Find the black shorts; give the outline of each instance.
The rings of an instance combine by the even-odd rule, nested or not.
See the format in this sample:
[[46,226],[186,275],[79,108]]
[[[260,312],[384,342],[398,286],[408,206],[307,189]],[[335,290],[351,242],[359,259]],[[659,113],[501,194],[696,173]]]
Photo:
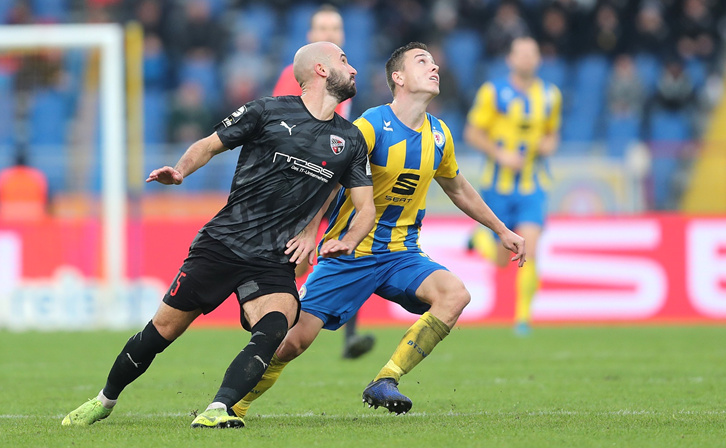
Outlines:
[[298,310],[295,322],[299,319],[300,303],[295,278],[295,263],[280,264],[261,259],[249,260],[242,259],[220,242],[201,231],[192,243],[187,257],[163,299],[164,303],[176,309],[187,311],[201,310],[205,314],[210,313],[226,300],[234,292],[240,305],[240,322],[245,329],[250,330],[249,324],[244,317],[242,305],[246,302],[265,295],[276,293],[289,293],[298,301]]

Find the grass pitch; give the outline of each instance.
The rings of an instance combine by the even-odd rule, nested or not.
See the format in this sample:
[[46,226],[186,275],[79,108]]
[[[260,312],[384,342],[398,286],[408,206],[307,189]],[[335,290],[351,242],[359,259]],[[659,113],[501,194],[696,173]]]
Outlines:
[[160,355],[146,374],[126,389],[111,417],[86,428],[61,428],[61,417],[100,391],[115,356],[132,332],[54,333],[0,333],[0,446],[147,447],[309,447],[454,447],[485,446],[508,447],[579,447],[612,446],[655,447],[713,447],[726,445],[726,327],[649,326],[645,327],[538,327],[529,338],[515,338],[509,328],[457,328],[424,362],[402,380],[400,390],[414,400],[411,414],[394,417],[383,409],[369,409],[361,403],[361,391],[387,360],[405,329],[401,328],[373,328],[378,340],[373,352],[358,360],[341,360],[342,333],[323,332],[308,352],[288,366],[277,385],[253,405],[243,430],[191,430],[192,413],[205,408],[215,393],[230,359],[248,342],[249,334],[239,330],[192,329]]

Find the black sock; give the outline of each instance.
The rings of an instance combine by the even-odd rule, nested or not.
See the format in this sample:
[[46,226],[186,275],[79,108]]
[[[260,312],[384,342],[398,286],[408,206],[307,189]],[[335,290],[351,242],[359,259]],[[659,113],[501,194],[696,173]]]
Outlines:
[[252,335],[249,343],[236,357],[228,367],[218,392],[213,401],[224,403],[229,409],[247,394],[261,379],[275,352],[287,333],[288,327],[288,321],[284,314],[277,312],[271,312],[262,317],[255,326],[251,328]]
[[356,335],[357,325],[357,313],[356,313],[349,319],[345,325],[345,337],[346,341],[351,340],[349,339]]
[[127,385],[131,383],[146,371],[157,354],[161,352],[172,343],[162,337],[150,321],[143,330],[130,338],[121,352],[116,359],[109,373],[106,385],[103,390],[104,395],[111,400],[115,400]]

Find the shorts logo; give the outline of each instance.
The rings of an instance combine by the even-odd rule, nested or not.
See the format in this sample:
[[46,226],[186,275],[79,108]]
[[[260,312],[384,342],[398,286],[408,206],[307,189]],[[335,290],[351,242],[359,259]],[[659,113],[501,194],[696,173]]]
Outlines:
[[299,298],[302,299],[304,298],[307,292],[307,289],[305,284],[304,284],[300,287],[299,292]]
[[334,135],[330,135],[330,143],[332,151],[337,155],[341,153],[344,149],[345,145],[345,140],[342,138],[338,136]]
[[237,110],[231,114],[231,115],[224,119],[222,123],[225,127],[225,128],[230,126],[238,122],[240,118],[246,111],[246,106],[242,106]]

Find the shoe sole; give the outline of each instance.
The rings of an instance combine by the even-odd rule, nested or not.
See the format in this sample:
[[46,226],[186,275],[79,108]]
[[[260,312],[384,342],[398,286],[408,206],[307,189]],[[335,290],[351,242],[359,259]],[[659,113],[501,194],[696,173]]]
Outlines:
[[216,429],[239,428],[243,428],[245,423],[233,420],[228,421],[220,422],[215,425],[211,426],[199,423],[194,423],[190,426],[193,428],[203,428]]
[[369,408],[373,407],[375,409],[382,407],[386,408],[389,412],[394,413],[398,415],[405,414],[411,410],[412,406],[412,402],[405,401],[399,400],[392,400],[376,401],[373,397],[369,396],[364,396],[363,401],[364,405],[367,404]]

